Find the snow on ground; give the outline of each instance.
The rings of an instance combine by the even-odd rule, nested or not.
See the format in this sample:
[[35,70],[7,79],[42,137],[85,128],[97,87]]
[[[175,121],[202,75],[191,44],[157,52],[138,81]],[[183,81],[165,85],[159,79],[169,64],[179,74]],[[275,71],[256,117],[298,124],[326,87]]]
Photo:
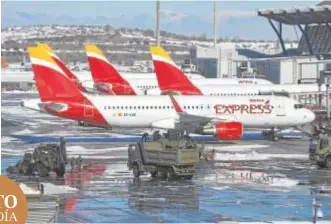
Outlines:
[[237,152],[248,151],[252,151],[254,149],[262,148],[266,148],[270,147],[267,145],[254,144],[250,145],[228,145],[224,146],[210,145],[205,145],[206,150],[213,150],[213,149],[217,152],[226,151]]
[[19,185],[25,195],[40,195],[40,191],[38,191],[34,190],[23,183],[20,183]]
[[267,190],[275,190],[278,188],[285,189],[292,188],[298,185],[299,181],[297,180],[287,178],[281,175],[279,176],[270,176],[263,172],[255,172],[248,170],[227,170],[220,170],[214,174],[210,174],[204,177],[203,180],[209,182],[228,186],[229,185],[240,185],[238,186],[248,185],[258,187],[263,187],[268,186],[273,188],[264,188]]
[[41,183],[44,187],[44,194],[47,195],[54,195],[58,194],[73,193],[77,191],[77,189],[75,188],[73,188],[69,186],[63,185],[55,185],[51,183]]
[[[33,93],[35,94],[39,92],[36,90],[29,90],[25,91],[17,90],[7,90],[0,92],[3,94],[21,93]],[[21,81],[21,78],[23,77],[18,77],[19,81]]]
[[1,142],[2,144],[7,143],[14,141],[16,141],[16,139],[6,136],[1,136]]
[[29,129],[25,129],[17,132],[12,133],[15,135],[24,135],[33,134],[33,132]]
[[276,158],[291,159],[308,159],[308,155],[306,154],[269,154],[259,153],[255,151],[251,151],[253,152],[245,153],[222,153],[216,152],[215,155],[214,160],[219,161],[253,161],[268,160]]
[[[104,154],[109,152],[118,151],[127,151],[127,147],[126,146],[120,147],[114,147],[98,149],[88,149],[84,147],[80,146],[68,146],[66,147],[67,151],[67,155],[70,156],[75,157],[81,155],[82,158],[89,158],[93,159],[100,158],[98,159],[115,158],[127,158],[127,156],[105,156]],[[34,148],[30,148],[26,150],[15,150],[7,148],[2,148],[1,152],[4,155],[18,156],[22,156],[27,152],[33,152]]]

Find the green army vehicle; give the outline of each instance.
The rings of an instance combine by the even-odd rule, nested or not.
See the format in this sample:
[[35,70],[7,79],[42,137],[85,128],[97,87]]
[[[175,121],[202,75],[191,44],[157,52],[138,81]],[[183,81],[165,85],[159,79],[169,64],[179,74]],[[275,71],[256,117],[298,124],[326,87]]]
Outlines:
[[320,168],[331,168],[331,147],[330,145],[331,137],[326,134],[318,134],[320,135],[315,135],[311,137],[309,149],[309,156],[310,160],[317,164]]
[[194,174],[196,165],[200,160],[199,156],[203,145],[198,144],[188,136],[182,135],[178,132],[174,131],[170,131],[162,136],[156,132],[151,140],[146,133],[142,138],[141,141],[134,144],[130,144],[128,148],[128,166],[129,170],[132,170],[135,177],[139,177],[143,172],[150,172],[152,177],[157,177],[170,180],[182,177],[186,179],[191,179]]
[[60,137],[60,144],[42,144],[37,146],[32,153],[28,152],[24,154],[23,159],[18,162],[15,166],[11,166],[7,168],[7,172],[12,175],[13,174],[18,174],[30,176],[31,175],[37,175],[40,177],[45,177],[49,175],[49,172],[56,172],[57,176],[62,177],[65,173],[65,169],[67,162],[67,156],[65,142],[64,138]]

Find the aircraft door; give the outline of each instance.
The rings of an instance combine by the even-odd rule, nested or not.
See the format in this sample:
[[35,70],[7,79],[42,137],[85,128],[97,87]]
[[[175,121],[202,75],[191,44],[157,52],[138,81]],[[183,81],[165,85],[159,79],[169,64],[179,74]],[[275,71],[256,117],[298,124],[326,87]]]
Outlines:
[[286,109],[285,104],[283,100],[277,100],[275,106],[276,115],[279,116],[285,116],[286,114]]
[[94,115],[94,106],[89,102],[91,101],[85,100],[84,103],[84,116],[87,117],[93,117]]

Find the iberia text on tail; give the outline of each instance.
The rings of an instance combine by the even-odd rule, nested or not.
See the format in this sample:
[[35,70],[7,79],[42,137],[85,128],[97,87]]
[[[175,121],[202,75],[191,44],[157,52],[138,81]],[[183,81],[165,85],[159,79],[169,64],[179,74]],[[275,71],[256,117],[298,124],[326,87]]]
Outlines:
[[163,93],[170,92],[178,92],[183,95],[202,95],[201,91],[194,85],[192,83],[187,77],[176,65],[163,48],[158,46],[151,46],[150,49],[152,55],[154,67],[159,87]]
[[45,49],[37,47],[38,48],[28,48],[28,52],[30,56],[36,83],[41,101],[45,111],[51,114],[62,117],[72,119],[79,121],[84,121],[90,124],[94,124],[100,126],[108,127],[107,123],[103,117],[87,96],[81,93],[75,84],[69,80],[69,79],[52,58]]
[[113,95],[113,94],[120,95],[136,95],[136,93],[127,80],[126,80],[121,76],[113,65],[111,65],[100,49],[95,45],[89,44],[85,44],[85,48],[87,55],[90,68],[95,85],[96,89],[101,92],[106,93]]

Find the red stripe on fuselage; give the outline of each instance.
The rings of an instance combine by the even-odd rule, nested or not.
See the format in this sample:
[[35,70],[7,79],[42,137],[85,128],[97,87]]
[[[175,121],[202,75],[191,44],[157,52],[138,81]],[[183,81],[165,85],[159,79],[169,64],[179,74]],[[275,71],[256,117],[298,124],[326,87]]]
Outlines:
[[184,112],[179,105],[175,99],[173,95],[170,95],[170,98],[174,107],[176,111],[176,112],[180,113]]
[[162,61],[153,60],[155,71],[156,73],[159,86],[162,92],[179,92],[183,95],[203,95],[199,89],[191,83],[191,81],[186,77],[184,73],[174,66]]
[[111,84],[112,86],[112,91],[117,95],[137,95],[133,89],[127,81],[123,78],[121,76],[114,67],[109,64],[106,62],[100,59],[89,56],[88,59],[93,79],[95,83],[104,83]]

